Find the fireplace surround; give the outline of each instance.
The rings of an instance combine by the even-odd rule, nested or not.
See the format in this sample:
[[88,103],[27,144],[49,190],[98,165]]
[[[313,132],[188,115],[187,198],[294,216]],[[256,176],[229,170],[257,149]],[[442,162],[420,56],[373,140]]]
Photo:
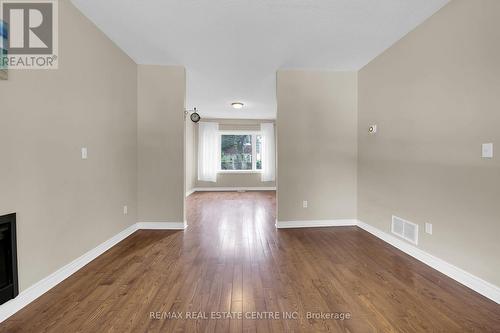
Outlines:
[[14,298],[18,295],[18,282],[17,259],[16,225],[16,214],[10,214],[6,215],[0,216],[0,305]]

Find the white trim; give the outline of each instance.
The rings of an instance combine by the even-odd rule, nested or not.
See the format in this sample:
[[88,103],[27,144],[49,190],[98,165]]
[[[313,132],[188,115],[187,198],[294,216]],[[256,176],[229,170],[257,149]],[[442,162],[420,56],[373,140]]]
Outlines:
[[432,255],[420,249],[415,246],[376,228],[361,221],[358,221],[358,226],[368,232],[393,246],[418,260],[471,289],[499,304],[500,304],[500,287],[492,284],[443,260]]
[[23,291],[15,298],[5,303],[0,306],[0,322],[2,322],[55,286],[73,274],[87,264],[124,239],[137,230],[137,225],[134,224],[81,256],[48,276],[29,287]]
[[187,197],[195,192],[195,191],[194,187],[192,190],[186,191],[185,197]]
[[262,170],[255,169],[249,170],[221,170],[222,169],[218,170],[219,175],[220,174],[258,174],[262,173]]
[[219,129],[218,131],[219,135],[261,135],[261,130],[244,130],[246,129],[238,130],[227,130]]
[[141,230],[145,229],[152,230],[183,230],[187,228],[187,224],[184,222],[138,222],[137,225],[137,229],[141,229]]
[[293,221],[276,221],[276,227],[280,229],[283,228],[297,228],[320,227],[327,227],[350,226],[357,226],[357,219],[336,219],[334,220],[315,220]]
[[0,323],[8,318],[48,291],[67,278],[92,261],[139,229],[158,229],[181,230],[187,228],[187,224],[182,222],[140,222],[131,226],[87,252],[78,258],[69,263],[43,279],[37,282],[23,291],[15,298],[1,305],[0,306]]
[[198,187],[194,189],[194,192],[219,191],[276,191],[276,187]]

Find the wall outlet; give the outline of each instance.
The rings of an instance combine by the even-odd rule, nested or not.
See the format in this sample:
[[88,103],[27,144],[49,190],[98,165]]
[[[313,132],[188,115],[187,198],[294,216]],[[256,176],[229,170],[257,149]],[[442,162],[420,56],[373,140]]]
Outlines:
[[88,157],[88,152],[87,147],[82,147],[81,150],[81,159],[86,160]]
[[433,231],[432,232],[433,226],[431,223],[425,223],[425,232],[428,234],[432,235]]
[[305,200],[303,202],[303,206],[302,204],[303,208],[308,208],[308,202],[309,201]]
[[482,145],[482,158],[493,158],[493,143],[485,143],[483,144]]
[[129,206],[125,205],[123,207],[123,214],[126,215],[128,214],[128,207]]

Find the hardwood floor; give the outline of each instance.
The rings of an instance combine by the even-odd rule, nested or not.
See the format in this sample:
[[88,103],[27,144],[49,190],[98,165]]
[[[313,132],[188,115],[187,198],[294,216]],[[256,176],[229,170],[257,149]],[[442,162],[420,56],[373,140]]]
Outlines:
[[[275,192],[220,193],[195,193],[188,198],[188,229],[184,231],[138,231],[0,325],[0,332],[309,332],[461,332],[465,331],[500,332],[500,306],[417,261],[356,227],[319,228],[276,230],[274,226],[275,216]],[[306,318],[308,312],[316,315],[344,316],[344,320],[336,319]],[[280,320],[246,318],[258,315],[280,317]],[[183,319],[166,318],[169,314],[178,313]],[[227,317],[230,311],[233,318],[205,319],[200,317]],[[284,320],[283,314],[293,317]]]

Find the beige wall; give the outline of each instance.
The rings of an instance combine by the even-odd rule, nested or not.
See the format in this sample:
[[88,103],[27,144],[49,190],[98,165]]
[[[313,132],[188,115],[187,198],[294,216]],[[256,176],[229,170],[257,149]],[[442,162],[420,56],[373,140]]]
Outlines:
[[184,172],[184,119],[186,79],[184,68],[179,66],[138,65],[138,185],[138,222],[184,222],[184,193],[185,189]]
[[[10,70],[8,81],[0,81],[0,215],[17,212],[18,254],[20,290],[25,289],[136,222],[136,157],[136,130],[137,126],[136,113],[136,65],[77,10],[67,1],[59,1],[59,37],[60,53],[58,70]],[[88,160],[81,160],[80,149],[88,146]],[[123,205],[128,205],[128,215],[123,215]]]
[[[500,159],[496,157],[490,160],[481,159],[481,143],[492,142],[500,146],[500,22],[500,0],[455,0],[359,72],[359,219],[385,231],[390,232],[391,213],[419,224],[421,229],[419,247],[432,254],[493,283],[500,286],[499,243],[500,225]],[[373,136],[367,135],[367,127],[373,123],[378,124],[379,132]],[[425,221],[433,224],[433,236],[424,232]]]
[[[349,219],[356,218],[357,108],[357,74],[353,72],[303,71],[285,71],[278,71],[277,80],[277,95],[278,109],[277,113],[278,171],[278,221]],[[302,208],[303,199],[308,201],[308,208]]]
[[[198,126],[195,125],[195,160],[194,181],[197,188],[216,187],[248,187],[257,188],[261,187],[264,188],[275,187],[276,182],[261,182],[261,173],[219,173],[217,176],[217,182],[213,182],[199,181],[197,178],[197,160]],[[260,124],[266,122],[275,122],[272,120],[246,119],[202,119],[202,121],[209,122],[219,122],[219,130],[235,131],[240,130],[256,131],[260,130]]]

